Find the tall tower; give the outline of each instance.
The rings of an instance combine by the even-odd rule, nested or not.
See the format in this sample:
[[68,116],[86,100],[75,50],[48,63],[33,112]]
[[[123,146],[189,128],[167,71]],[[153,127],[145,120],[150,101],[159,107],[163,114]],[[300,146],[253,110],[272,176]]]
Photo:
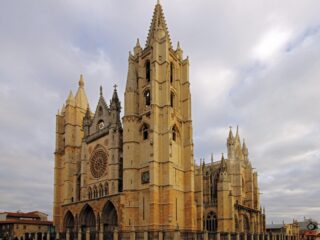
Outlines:
[[167,235],[178,229],[182,232],[201,230],[197,222],[197,209],[195,201],[193,145],[191,110],[191,101],[189,75],[189,63],[188,58],[183,59],[183,52],[178,43],[177,49],[173,49],[169,33],[161,5],[158,3],[155,8],[145,48],[140,47],[139,39],[134,49],[134,54],[129,53],[129,61],[128,74],[125,95],[125,110],[123,119],[124,131],[123,149],[124,153],[123,180],[124,201],[123,218],[123,229],[160,232],[165,230]]
[[75,190],[76,177],[74,173],[78,170],[79,166],[77,163],[81,153],[81,146],[83,135],[82,123],[88,104],[87,98],[84,89],[84,80],[81,74],[79,82],[79,87],[75,96],[70,92],[65,105],[63,105],[62,109],[56,116],[56,141],[55,158],[54,181],[54,200],[53,219],[58,231],[61,231],[63,215],[62,210],[62,205],[74,202],[77,198],[77,194]]

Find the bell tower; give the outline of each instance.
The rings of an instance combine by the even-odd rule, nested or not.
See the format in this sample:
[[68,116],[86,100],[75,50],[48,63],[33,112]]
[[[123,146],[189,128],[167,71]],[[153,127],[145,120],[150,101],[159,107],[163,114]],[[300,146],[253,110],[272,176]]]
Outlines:
[[155,7],[151,24],[145,47],[141,47],[138,39],[133,53],[129,54],[128,65],[128,74],[125,95],[125,110],[123,119],[124,131],[123,149],[124,153],[123,180],[123,190],[125,194],[123,217],[124,217],[124,229],[130,230],[134,229],[144,231],[164,231],[168,233],[176,231],[193,231],[200,230],[201,224],[201,216],[197,216],[197,209],[195,201],[194,168],[190,86],[189,77],[189,58],[183,58],[183,52],[178,42],[177,48],[173,49],[169,33],[161,5],[158,1]]

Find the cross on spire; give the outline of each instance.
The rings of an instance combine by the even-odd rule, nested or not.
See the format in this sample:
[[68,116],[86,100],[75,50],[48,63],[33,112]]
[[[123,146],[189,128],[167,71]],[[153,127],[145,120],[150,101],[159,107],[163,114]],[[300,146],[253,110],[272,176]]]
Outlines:
[[115,90],[117,89],[118,85],[117,84],[113,84],[115,85],[113,86]]

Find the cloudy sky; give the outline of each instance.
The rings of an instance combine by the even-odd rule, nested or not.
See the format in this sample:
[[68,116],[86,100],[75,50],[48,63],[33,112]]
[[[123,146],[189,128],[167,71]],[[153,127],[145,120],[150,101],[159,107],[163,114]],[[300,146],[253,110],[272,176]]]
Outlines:
[[[173,45],[180,41],[185,56],[190,56],[190,74],[193,105],[193,118],[195,153],[197,159],[204,157],[208,161],[212,151],[217,161],[222,152],[226,152],[226,139],[229,127],[239,125],[241,137],[246,139],[252,164],[259,173],[262,206],[266,207],[268,222],[290,222],[294,218],[302,220],[304,216],[320,220],[320,106],[320,2],[316,0],[226,0],[161,0],[163,5]],[[155,0],[94,0],[31,0],[27,1],[11,0],[1,0],[0,17],[0,210],[41,210],[52,214],[53,184],[53,156],[55,139],[55,115],[66,99],[70,89],[76,91],[80,74],[83,73],[86,80],[86,92],[92,108],[96,105],[99,94],[99,85],[104,86],[104,94],[109,100],[114,83],[119,84],[119,92],[122,99],[126,79],[128,52],[133,48],[138,37],[145,43],[153,11]]]

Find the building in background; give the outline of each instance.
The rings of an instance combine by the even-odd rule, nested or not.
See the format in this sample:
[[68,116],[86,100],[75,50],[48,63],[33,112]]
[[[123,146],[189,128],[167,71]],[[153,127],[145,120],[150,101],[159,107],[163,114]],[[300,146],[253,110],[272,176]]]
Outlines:
[[25,240],[29,239],[40,240],[47,239],[49,233],[52,232],[53,224],[52,226],[52,221],[48,221],[48,215],[44,213],[38,211],[30,212],[25,213],[21,212],[0,212],[0,239],[4,240],[13,239]]
[[316,240],[320,239],[320,234],[319,223],[316,221],[312,219],[306,219],[306,217],[303,221],[299,222],[298,223],[300,230],[300,239],[309,240]]
[[274,239],[279,240],[284,238],[289,239],[299,239],[300,237],[299,232],[300,234],[300,227],[297,221],[295,220],[294,219],[293,223],[285,224],[287,223],[277,224],[267,224],[266,226],[266,230],[273,238]]
[[183,51],[179,43],[173,48],[161,5],[156,4],[145,47],[141,47],[139,39],[134,48],[133,53],[129,53],[127,82],[124,97],[124,118],[120,118],[121,106],[116,87],[109,103],[104,98],[102,88],[97,106],[91,112],[85,92],[83,75],[80,77],[78,90],[74,96],[72,91],[56,117],[56,139],[54,193],[54,223],[61,239],[73,240],[144,239],[218,239],[221,232],[222,238],[231,239],[253,237],[257,240],[265,237],[265,216],[260,204],[257,177],[248,158],[248,150],[245,143],[241,144],[238,130],[234,138],[231,129],[227,140],[228,158],[207,165],[202,162],[200,166],[195,163],[194,154],[189,73],[189,58],[183,56]]

